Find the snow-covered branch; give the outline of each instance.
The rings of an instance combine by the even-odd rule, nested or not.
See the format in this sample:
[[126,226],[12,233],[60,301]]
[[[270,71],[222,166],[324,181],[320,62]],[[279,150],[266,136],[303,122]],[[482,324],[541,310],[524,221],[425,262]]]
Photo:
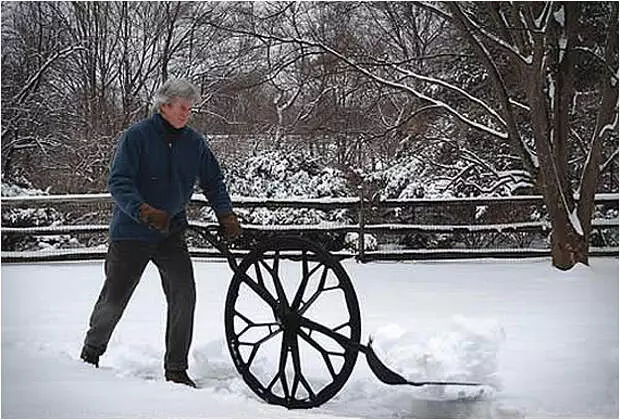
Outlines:
[[56,61],[74,53],[75,52],[81,50],[87,50],[81,45],[72,45],[50,55],[37,71],[26,82],[23,87],[12,99],[13,103],[18,104],[22,103],[24,99],[28,96],[33,87],[37,84],[47,69]]
[[390,80],[375,74],[366,68],[354,62],[350,59],[334,49],[322,43],[299,39],[279,39],[283,42],[288,42],[303,43],[321,48],[327,52],[335,56],[344,62],[376,82],[396,89],[405,91],[422,100],[427,101],[448,112],[466,124],[470,126],[493,136],[504,139],[508,139],[508,134],[494,129],[472,120],[456,110],[451,106],[441,101],[428,96],[419,91],[411,86]]
[[609,165],[614,162],[614,160],[618,159],[619,151],[619,149],[616,149],[606,160],[603,164],[600,165],[600,172],[602,172],[606,170]]
[[458,93],[465,97],[472,102],[482,107],[504,127],[506,127],[506,122],[494,109],[485,102],[462,89],[452,84],[436,78],[421,75],[409,70],[398,67],[394,67],[400,72],[408,76],[449,89]]
[[[553,4],[551,1],[547,1],[544,3],[544,7],[539,16],[535,17],[531,16],[532,20],[537,31],[545,32],[548,22],[550,18]],[[528,9],[531,10],[531,8]]]
[[607,70],[609,77],[610,77],[617,82],[618,78],[618,73],[614,70],[612,66],[604,57],[597,53],[589,47],[581,46],[575,46],[573,49],[576,51],[582,52],[592,56]]
[[529,112],[531,109],[529,106],[512,98],[510,98],[509,101],[510,104],[524,111],[525,111]]
[[323,97],[328,93],[336,89],[333,85],[323,89],[316,97],[313,101],[311,101],[304,106],[305,110],[300,111],[300,113],[297,117],[299,121],[303,121],[309,118],[320,102]]
[[225,28],[232,32],[254,36],[266,40],[275,41],[283,43],[302,45],[309,47],[318,48],[330,54],[369,78],[379,84],[409,93],[419,99],[430,103],[437,106],[471,127],[486,133],[492,136],[504,139],[508,139],[508,133],[494,129],[471,119],[460,112],[453,107],[444,102],[428,96],[413,87],[396,81],[390,80],[376,74],[364,66],[354,61],[342,53],[320,41],[314,41],[299,37],[283,36],[264,33],[258,33],[236,28]]
[[533,57],[530,55],[526,57],[522,55],[517,46],[510,44],[482,27],[482,26],[473,20],[469,13],[462,9],[458,3],[454,3],[452,7],[458,8],[465,19],[466,23],[470,29],[484,36],[488,40],[500,47],[505,51],[517,58],[523,63],[527,65],[531,65],[533,61]]

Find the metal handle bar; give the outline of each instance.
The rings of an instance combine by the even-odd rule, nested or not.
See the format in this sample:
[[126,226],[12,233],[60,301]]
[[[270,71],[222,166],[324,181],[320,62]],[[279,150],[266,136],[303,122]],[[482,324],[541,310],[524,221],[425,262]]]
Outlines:
[[230,250],[225,241],[219,239],[205,227],[196,227],[192,226],[192,229],[200,234],[226,258],[229,265],[231,269],[234,273],[238,273],[238,265],[237,261],[235,257]]

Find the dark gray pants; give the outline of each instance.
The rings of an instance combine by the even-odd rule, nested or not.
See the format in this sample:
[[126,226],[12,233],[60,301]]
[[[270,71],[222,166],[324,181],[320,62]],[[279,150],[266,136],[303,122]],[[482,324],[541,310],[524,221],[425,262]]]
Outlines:
[[99,355],[104,353],[114,329],[121,317],[149,261],[153,261],[159,271],[167,304],[166,351],[163,367],[168,370],[186,370],[188,366],[188,355],[192,337],[196,294],[193,270],[188,250],[182,233],[171,236],[158,244],[136,241],[117,241],[110,244],[105,261],[105,282],[90,318],[90,326],[84,344]]

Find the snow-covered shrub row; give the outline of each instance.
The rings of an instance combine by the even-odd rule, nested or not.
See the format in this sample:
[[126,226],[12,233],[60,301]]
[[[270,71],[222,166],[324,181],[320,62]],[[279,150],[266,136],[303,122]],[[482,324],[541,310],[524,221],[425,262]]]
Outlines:
[[48,195],[49,188],[45,191],[38,189],[34,188],[30,182],[23,178],[21,178],[17,181],[11,182],[7,182],[3,179],[1,183],[0,194],[3,197],[26,196]]
[[[35,227],[61,225],[65,223],[65,216],[54,208],[48,207],[38,207],[36,208],[11,208],[2,212],[2,226],[15,227]],[[2,234],[2,249],[14,251],[31,251],[54,248],[79,248],[84,246],[78,240],[68,235],[12,235]],[[30,182],[21,178],[18,183],[14,183],[2,181],[0,194],[4,197],[49,195],[49,188],[45,191],[33,187]]]
[[236,167],[229,167],[226,173],[226,181],[232,194],[244,196],[272,198],[285,198],[298,197],[302,198],[343,197],[348,195],[346,180],[341,172],[332,168],[320,166],[317,160],[300,154],[286,154],[281,151],[273,150],[264,152],[259,155],[248,156],[247,160]]
[[446,181],[437,181],[429,179],[428,166],[415,159],[402,158],[393,165],[385,169],[368,174],[364,179],[367,184],[376,186],[377,190],[376,194],[378,199],[397,199],[422,198],[449,197],[453,195],[450,191],[443,191],[443,185]]
[[[286,154],[280,151],[264,151],[261,155],[249,156],[247,160],[237,167],[224,167],[226,182],[231,195],[236,196],[277,199],[282,198],[290,199],[295,198],[304,199],[345,197],[350,195],[348,189],[346,179],[341,171],[328,167],[322,167],[314,160],[301,154]],[[284,208],[271,210],[263,208],[254,209],[237,209],[241,217],[248,223],[265,225],[282,224],[318,224],[329,222],[351,223],[351,220],[346,210],[324,211],[313,209],[300,209]]]
[[[590,244],[593,246],[603,247],[614,246],[618,246],[619,242],[619,233],[617,228],[613,229],[598,229],[594,228],[591,233],[590,238]],[[596,205],[593,214],[593,219],[618,219],[619,215],[619,212],[617,208],[610,208],[604,205]]]
[[[273,199],[305,199],[336,198],[350,196],[346,178],[342,172],[331,167],[319,165],[318,160],[300,153],[289,153],[278,150],[263,150],[258,154],[250,152],[245,160],[237,158],[232,161],[221,161],[226,184],[231,196]],[[326,211],[308,208],[283,208],[271,209],[260,207],[247,209],[239,207],[235,209],[243,224],[266,225],[307,225],[346,224],[357,223],[357,212],[344,209]],[[344,233],[335,233],[327,231],[301,235],[309,239],[319,243],[329,250],[338,250],[344,247]],[[265,233],[250,235],[247,231],[243,239],[248,246],[252,241],[266,238],[272,234]],[[215,216],[209,207],[203,207],[200,212],[202,220],[215,221]]]
[[2,226],[19,227],[27,227],[50,226],[63,224],[64,220],[63,215],[53,208],[44,207],[46,208],[30,208],[10,209],[7,211],[2,212]]

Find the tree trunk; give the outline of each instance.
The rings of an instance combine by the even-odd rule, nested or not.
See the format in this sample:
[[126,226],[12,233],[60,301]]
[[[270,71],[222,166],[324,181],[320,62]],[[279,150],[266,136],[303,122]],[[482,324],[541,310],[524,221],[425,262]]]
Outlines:
[[552,265],[557,268],[563,270],[568,270],[578,263],[582,263],[588,265],[588,244],[585,236],[576,232],[571,221],[569,219],[568,215],[562,205],[554,205],[553,209],[549,209],[552,222],[551,247],[552,259]]
[[[609,73],[602,86],[602,94],[594,130],[591,137],[590,148],[581,176],[579,190],[578,216],[581,221],[585,237],[589,238],[591,230],[591,219],[594,208],[594,198],[598,183],[601,170],[602,150],[602,138],[610,131],[617,129],[616,117],[618,102],[618,83],[617,76]],[[610,6],[614,9],[610,15],[605,54],[605,61],[611,64],[618,53],[618,4],[614,3]]]
[[560,40],[567,40],[567,46],[572,47],[576,14],[574,7],[562,4],[566,18],[565,25],[552,21],[547,34],[535,34],[533,54],[534,62],[528,69],[527,97],[531,107],[531,119],[540,169],[539,186],[545,200],[552,226],[551,243],[552,265],[562,270],[568,270],[578,263],[588,264],[588,236],[582,228],[569,179],[567,146],[570,108],[574,93],[573,78],[574,67],[572,54],[566,46],[562,48]]
[[[564,12],[564,22],[560,25],[556,19],[551,20],[547,39],[551,48],[547,56],[551,73],[549,78],[555,86],[555,95],[550,100],[550,114],[552,118],[551,124],[553,128],[550,147],[557,191],[560,195],[556,198],[552,218],[553,222],[552,239],[552,264],[556,267],[563,270],[572,268],[577,262],[588,264],[588,242],[579,219],[571,185],[568,166],[568,143],[570,120],[570,110],[575,92],[574,83],[575,54],[574,50],[577,20],[577,11],[576,4],[571,2],[564,2],[560,4]],[[579,225],[579,231],[575,230]]]

